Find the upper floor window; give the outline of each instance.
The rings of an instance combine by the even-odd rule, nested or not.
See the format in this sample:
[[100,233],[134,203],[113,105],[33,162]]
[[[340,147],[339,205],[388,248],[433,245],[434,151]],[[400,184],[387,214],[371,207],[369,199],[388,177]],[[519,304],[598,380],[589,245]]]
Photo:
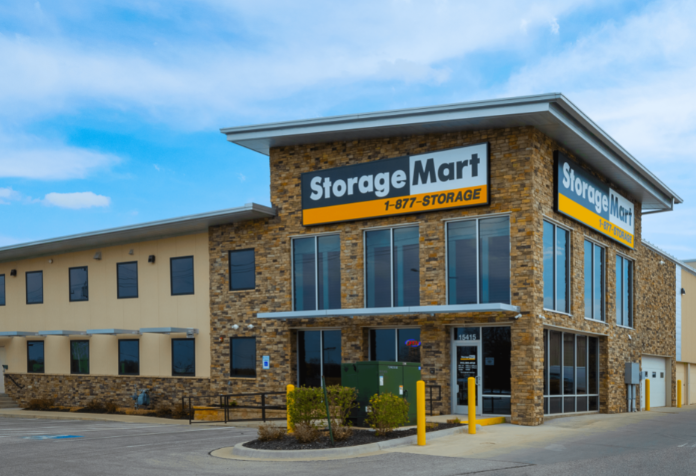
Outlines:
[[70,356],[71,374],[89,374],[89,341],[85,340],[74,340],[70,342]]
[[117,298],[121,299],[124,298],[138,298],[138,272],[137,261],[132,262],[117,263]]
[[2,306],[6,305],[6,300],[5,279],[5,275],[1,273],[0,278],[0,306]]
[[256,337],[234,337],[230,339],[230,352],[231,360],[230,377],[236,377],[256,378]]
[[43,303],[43,275],[42,271],[26,272],[26,304]]
[[172,339],[172,376],[195,376],[195,340],[191,338],[184,338],[182,339]]
[[566,230],[544,220],[543,237],[543,279],[544,297],[543,308],[570,314],[569,283],[570,239],[570,233]]
[[84,267],[69,268],[69,275],[70,301],[88,301],[88,270],[86,266]]
[[365,269],[366,303],[367,308],[384,307],[420,306],[419,249],[419,231],[417,226],[400,228],[369,231],[365,231]]
[[251,249],[244,250],[230,251],[229,256],[230,290],[251,290],[255,288],[255,251]]
[[293,251],[293,292],[294,310],[299,311],[334,309],[341,309],[340,249],[340,237],[336,235],[328,235],[294,239],[292,243]]
[[587,240],[584,241],[584,255],[585,315],[586,318],[605,321],[605,293],[604,289],[605,263],[605,249]]
[[194,293],[194,281],[193,260],[193,256],[189,256],[185,257],[170,258],[171,286],[171,295],[185,295]]
[[420,362],[420,328],[403,328],[395,329],[391,329],[371,329],[369,334],[370,344],[369,348],[370,352],[369,356],[371,361],[388,361],[411,362]]
[[616,320],[618,325],[629,327],[633,327],[633,262],[617,254],[616,259]]
[[45,373],[44,360],[44,341],[27,341],[27,365],[28,363],[27,372],[30,373]]
[[510,234],[508,217],[497,217],[447,223],[447,254],[448,304],[510,303]]

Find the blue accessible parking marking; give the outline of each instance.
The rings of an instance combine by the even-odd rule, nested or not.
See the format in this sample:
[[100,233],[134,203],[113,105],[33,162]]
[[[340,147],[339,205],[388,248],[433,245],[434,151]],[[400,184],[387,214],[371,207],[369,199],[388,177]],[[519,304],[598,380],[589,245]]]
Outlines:
[[81,438],[84,436],[70,435],[44,435],[40,436],[31,436],[23,437],[23,439],[38,440],[60,439],[77,438]]

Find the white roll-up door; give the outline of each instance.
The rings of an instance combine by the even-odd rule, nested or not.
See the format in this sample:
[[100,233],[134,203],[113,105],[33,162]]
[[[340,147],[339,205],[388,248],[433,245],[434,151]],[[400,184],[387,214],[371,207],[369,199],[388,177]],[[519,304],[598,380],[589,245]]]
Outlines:
[[651,407],[662,407],[666,406],[666,387],[668,378],[666,371],[666,359],[658,357],[642,356],[642,365],[641,369],[643,373],[643,378],[641,382],[641,394],[644,398],[641,398],[641,408],[645,408],[645,382],[648,378],[651,383]]

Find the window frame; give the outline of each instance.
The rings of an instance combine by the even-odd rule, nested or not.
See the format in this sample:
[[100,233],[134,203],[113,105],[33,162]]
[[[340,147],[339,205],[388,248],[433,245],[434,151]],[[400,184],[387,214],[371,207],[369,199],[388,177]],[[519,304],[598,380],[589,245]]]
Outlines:
[[[228,268],[229,286],[229,290],[234,292],[241,291],[256,290],[256,263],[255,248],[245,248],[243,249],[228,250]],[[240,288],[232,289],[232,270],[231,257],[232,253],[238,252],[242,252],[245,251],[252,251],[254,255],[253,287],[247,288]]]
[[[230,357],[230,378],[239,379],[248,379],[253,380],[258,378],[258,370],[257,366],[258,362],[257,341],[257,336],[255,335],[253,336],[236,336],[230,337],[229,343],[230,343],[229,355]],[[234,359],[233,360],[232,342],[236,339],[254,339],[254,376],[244,376],[234,375],[232,374]]]
[[[90,341],[86,339],[78,339],[74,340],[69,340],[70,352],[69,356],[70,360],[70,375],[90,375],[91,369],[91,356]],[[74,372],[72,366],[72,362],[73,358],[72,349],[73,343],[87,343],[87,372]]]
[[[134,261],[122,262],[116,263],[117,267],[117,299],[131,299],[139,297],[139,280],[138,261],[136,260]],[[120,265],[126,265],[129,264],[135,264],[136,270],[135,280],[136,280],[135,286],[136,290],[136,296],[121,296],[120,293],[119,279],[120,275]],[[171,267],[170,272],[171,274]]]
[[[374,361],[372,358],[372,330],[394,330],[395,348],[395,357],[394,362],[403,362],[399,360],[399,342],[398,331],[402,329],[417,329],[422,332],[422,326],[390,326],[386,327],[368,327],[368,361]],[[422,366],[422,354],[419,362]],[[422,343],[422,336],[421,341]]]
[[[170,350],[171,354],[171,377],[196,377],[196,345],[195,338],[171,338],[171,346]],[[174,343],[179,341],[190,341],[193,345],[193,373],[187,374],[174,374]]]
[[[172,296],[191,295],[195,295],[195,263],[193,255],[189,255],[185,256],[170,257],[170,292]],[[191,257],[192,265],[192,291],[183,293],[175,293],[173,283],[174,285],[174,278],[172,268],[172,263],[176,260],[182,259],[186,259]]]
[[[572,293],[572,284],[571,280],[572,276],[571,268],[572,260],[572,243],[573,231],[572,229],[546,217],[542,221],[552,226],[554,230],[553,237],[553,287],[554,309],[546,308],[543,301],[543,288],[545,284],[543,278],[543,224],[542,227],[542,306],[544,311],[563,314],[572,317],[573,304]],[[559,227],[568,233],[568,251],[566,259],[566,276],[567,298],[567,311],[555,309],[558,301],[557,276],[558,263],[557,248],[557,230]]]
[[[584,252],[584,243],[587,242],[592,245],[592,267],[591,271],[592,303],[592,317],[587,317],[586,313],[587,303],[585,303],[585,309],[583,309],[583,314],[586,319],[595,322],[607,323],[607,283],[608,269],[607,265],[608,249],[607,247],[595,241],[589,237],[585,236],[583,243],[583,254]],[[594,294],[595,288],[595,253],[597,247],[603,249],[604,259],[604,268],[602,288],[602,304],[603,302],[601,317],[599,320],[594,318],[594,304],[595,298]],[[583,269],[583,278],[586,279],[586,270]],[[584,269],[584,259],[583,261],[583,267]]]
[[5,274],[0,274],[0,277],[2,281],[2,299],[0,302],[0,306],[5,306],[6,304],[7,293],[6,292],[6,279]]
[[[46,369],[45,354],[45,341],[41,340],[32,340],[27,342],[27,352],[26,356],[27,360],[26,359],[27,365],[27,373],[36,374],[45,374]],[[43,370],[40,372],[30,370],[30,364],[29,366],[30,361],[29,356],[29,346],[30,342],[32,344],[36,344],[40,343],[42,347],[43,359]]]
[[483,219],[506,217],[508,218],[508,231],[509,247],[508,251],[509,267],[509,303],[512,304],[512,258],[511,256],[512,246],[511,225],[510,220],[511,212],[497,213],[471,217],[452,219],[445,221],[445,270],[446,302],[449,306],[450,293],[449,282],[449,225],[453,223],[476,220],[476,282],[477,286],[476,293],[477,300],[476,304],[481,304],[480,249],[480,228],[479,221]]
[[[36,271],[29,271],[25,272],[25,296],[27,305],[40,304],[44,304],[44,295],[43,274],[43,270]],[[28,276],[31,274],[38,274],[39,272],[41,275],[41,301],[29,302]]]
[[[89,302],[89,281],[88,266],[78,266],[76,267],[71,267],[68,269],[69,273],[69,302]],[[87,280],[86,278],[87,284],[87,299],[73,299],[72,292],[72,270],[76,270],[78,269],[84,269],[86,274]]]
[[[117,348],[117,357],[118,375],[129,376],[139,376],[140,374],[141,361],[140,346],[140,339],[118,339]],[[121,373],[120,366],[121,346],[121,342],[132,342],[134,341],[138,343],[138,373]]]
[[[615,255],[614,272],[616,272],[616,259],[622,258],[622,290],[621,303],[622,323],[615,322],[617,326],[632,330],[635,329],[635,260],[632,259],[617,251]],[[629,302],[630,325],[624,324],[626,316],[623,315],[623,291],[626,284],[623,280],[623,263],[627,262],[627,261],[631,263],[631,271],[629,275],[629,278],[631,286],[631,294]],[[615,300],[614,304],[616,309],[618,309],[617,281],[614,284]]]
[[390,269],[389,273],[390,277],[390,292],[391,308],[394,308],[394,230],[399,229],[413,227],[418,228],[418,241],[419,263],[419,307],[420,305],[420,235],[420,222],[389,226],[382,226],[364,229],[362,234],[363,242],[363,282],[364,308],[368,308],[367,275],[367,233],[377,231],[388,230],[390,233]]
[[324,332],[339,331],[341,338],[341,366],[343,363],[343,335],[342,328],[305,328],[296,330],[296,366],[297,370],[296,375],[296,383],[297,387],[300,387],[300,354],[299,350],[300,332],[308,332],[319,331],[319,352],[320,360],[319,364],[320,372],[320,378],[324,377]]
[[[293,311],[296,311],[295,304],[295,284],[294,280],[295,276],[295,266],[294,243],[295,240],[310,238],[314,238],[314,262],[315,272],[314,276],[315,304],[315,311],[319,310],[319,297],[318,286],[319,282],[318,263],[318,240],[320,237],[331,236],[339,236],[339,261],[340,259],[341,232],[329,232],[327,233],[293,236],[290,241],[291,267],[291,293],[292,307]],[[342,309],[342,302],[338,301],[341,307],[330,309]],[[339,262],[339,274],[341,267]],[[302,312],[313,312],[311,311],[299,311]]]

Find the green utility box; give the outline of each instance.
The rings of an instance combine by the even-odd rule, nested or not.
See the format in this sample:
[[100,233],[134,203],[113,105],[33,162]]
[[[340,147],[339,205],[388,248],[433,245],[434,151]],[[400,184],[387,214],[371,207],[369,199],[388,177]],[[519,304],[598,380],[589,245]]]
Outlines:
[[391,393],[405,398],[409,403],[408,417],[410,424],[416,424],[416,382],[421,379],[421,368],[419,363],[413,363],[382,361],[371,361],[367,362],[345,363],[341,364],[342,372],[342,385],[359,390],[357,398],[359,406],[353,410],[351,418],[356,426],[365,426],[364,421],[366,417],[370,398],[376,394]]

